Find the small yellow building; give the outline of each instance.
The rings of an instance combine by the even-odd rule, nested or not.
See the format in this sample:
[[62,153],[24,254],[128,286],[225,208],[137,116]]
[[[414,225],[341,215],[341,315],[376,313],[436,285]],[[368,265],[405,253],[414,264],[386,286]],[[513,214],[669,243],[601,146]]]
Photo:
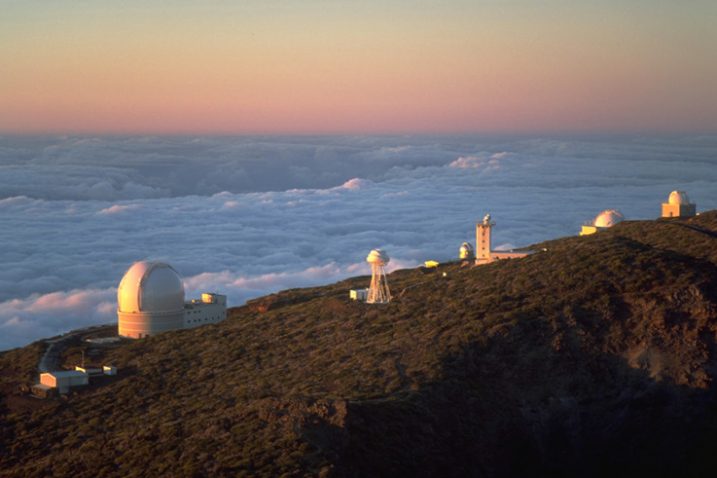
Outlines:
[[671,192],[666,203],[662,203],[662,208],[661,217],[665,218],[676,217],[692,217],[696,215],[696,204],[690,202],[686,192],[676,190]]

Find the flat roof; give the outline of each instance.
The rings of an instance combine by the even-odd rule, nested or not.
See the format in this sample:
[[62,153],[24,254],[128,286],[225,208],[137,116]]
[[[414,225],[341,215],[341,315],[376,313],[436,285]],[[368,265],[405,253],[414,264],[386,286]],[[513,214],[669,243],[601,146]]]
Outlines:
[[93,372],[101,372],[103,367],[99,366],[89,366],[85,367],[77,366],[75,370],[75,371],[86,372],[88,373]]
[[64,370],[62,371],[57,371],[45,372],[42,374],[46,374],[51,375],[57,378],[68,377],[75,377],[88,375],[85,372],[73,370]]

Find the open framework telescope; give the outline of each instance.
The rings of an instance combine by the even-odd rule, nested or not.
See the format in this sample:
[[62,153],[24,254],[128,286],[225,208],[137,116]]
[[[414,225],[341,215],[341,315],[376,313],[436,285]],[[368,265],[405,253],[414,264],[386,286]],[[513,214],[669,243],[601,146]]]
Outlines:
[[371,265],[372,273],[371,283],[368,292],[366,302],[379,304],[390,302],[391,298],[384,266],[389,262],[390,258],[385,252],[380,249],[375,249],[370,251],[369,255],[367,256],[366,261]]

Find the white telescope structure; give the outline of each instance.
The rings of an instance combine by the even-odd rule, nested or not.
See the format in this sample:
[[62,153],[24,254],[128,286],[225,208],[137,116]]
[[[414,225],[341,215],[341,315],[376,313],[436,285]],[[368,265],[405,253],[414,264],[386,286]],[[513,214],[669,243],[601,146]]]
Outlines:
[[367,296],[366,303],[381,304],[390,302],[391,298],[384,266],[391,260],[385,252],[380,249],[372,249],[365,260],[371,265],[372,274],[370,287]]

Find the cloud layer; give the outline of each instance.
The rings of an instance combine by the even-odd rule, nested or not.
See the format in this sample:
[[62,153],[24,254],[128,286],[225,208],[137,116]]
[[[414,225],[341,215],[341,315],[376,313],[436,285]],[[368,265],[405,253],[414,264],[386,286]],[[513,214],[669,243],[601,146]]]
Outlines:
[[641,138],[594,140],[376,137],[343,138],[78,138],[0,139],[0,264],[0,349],[23,345],[33,340],[81,326],[114,321],[115,288],[125,270],[137,259],[155,259],[169,261],[183,276],[190,296],[206,290],[229,294],[230,305],[283,288],[327,283],[350,276],[368,273],[364,260],[369,249],[380,246],[390,253],[393,267],[410,267],[428,259],[446,260],[455,257],[462,241],[474,241],[474,223],[489,211],[496,221],[495,246],[513,247],[574,233],[603,208],[618,208],[629,218],[653,218],[672,189],[685,189],[701,210],[717,208],[717,138]]

